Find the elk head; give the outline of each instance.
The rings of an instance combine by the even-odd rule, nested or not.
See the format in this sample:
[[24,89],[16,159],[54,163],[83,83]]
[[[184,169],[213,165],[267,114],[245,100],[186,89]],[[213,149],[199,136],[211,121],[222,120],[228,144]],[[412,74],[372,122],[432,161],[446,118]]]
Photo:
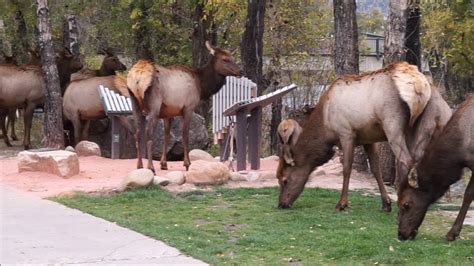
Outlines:
[[413,168],[410,172],[408,180],[402,180],[400,184],[398,195],[398,204],[399,208],[397,220],[398,220],[398,238],[401,240],[410,240],[415,238],[419,228],[432,201],[428,191],[422,190],[418,188],[417,178],[418,176],[417,169]]
[[41,65],[41,55],[39,50],[36,46],[35,48],[30,47],[29,49],[28,47],[28,63],[26,64],[33,65]]
[[232,51],[225,49],[214,47],[206,40],[206,47],[211,55],[212,57],[211,62],[213,62],[214,70],[219,74],[223,76],[235,76],[239,77],[243,75],[242,69],[237,65],[233,56],[236,51],[236,49]]
[[81,59],[79,55],[73,55],[70,50],[66,47],[65,47],[59,57],[58,67],[58,71],[65,70],[65,72],[72,73],[79,71],[83,66]]
[[299,196],[301,194],[308,179],[310,171],[307,167],[296,164],[293,166],[285,162],[284,158],[280,158],[276,176],[277,176],[280,189],[279,200],[278,208],[289,208]]
[[116,55],[112,53],[113,52],[109,49],[105,50],[105,56],[103,62],[103,66],[104,64],[105,68],[113,71],[124,71],[126,70],[126,66],[122,63]]

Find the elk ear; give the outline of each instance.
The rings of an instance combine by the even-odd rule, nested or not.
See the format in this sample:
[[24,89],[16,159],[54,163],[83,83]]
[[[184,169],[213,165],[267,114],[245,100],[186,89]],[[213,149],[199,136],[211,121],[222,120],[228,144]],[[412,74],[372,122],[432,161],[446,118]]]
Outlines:
[[408,181],[407,179],[409,186],[411,186],[413,188],[418,188],[418,174],[416,169],[416,163],[410,171],[408,175]]
[[210,54],[214,56],[215,54],[215,50],[213,46],[208,42],[210,41],[206,41],[205,43],[206,47],[210,53]]
[[295,166],[295,165],[294,161],[292,157],[291,146],[288,144],[283,144],[283,158],[284,160],[288,165]]
[[72,52],[70,51],[68,47],[64,47],[63,54],[64,57],[68,58],[72,58],[73,56]]

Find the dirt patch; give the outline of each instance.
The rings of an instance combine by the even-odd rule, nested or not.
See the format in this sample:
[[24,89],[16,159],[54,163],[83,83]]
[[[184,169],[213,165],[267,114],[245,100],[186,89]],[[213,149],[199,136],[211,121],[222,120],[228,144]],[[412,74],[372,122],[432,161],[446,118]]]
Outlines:
[[[124,176],[136,167],[136,159],[122,160],[114,160],[106,158],[94,156],[86,157],[79,157],[80,165],[80,174],[67,178],[62,178],[52,174],[37,172],[28,172],[18,173],[17,161],[16,157],[5,157],[0,157],[0,182],[23,191],[42,197],[47,197],[70,194],[76,192],[99,193],[104,194],[113,193],[115,189],[119,186]],[[306,187],[321,187],[341,190],[342,185],[342,176],[332,174],[328,174],[314,177],[309,180]],[[273,187],[278,186],[276,178],[274,179],[265,179],[253,181],[231,181],[222,186],[228,188],[252,188]],[[350,186],[351,189],[372,189],[376,188],[376,183],[372,176],[354,171],[351,179]],[[214,187],[206,186],[199,187],[186,183],[183,185],[169,185],[164,188],[174,193],[193,191],[210,191]],[[185,171],[182,162],[168,162],[168,171],[157,170],[157,175],[163,176],[170,171]],[[261,165],[261,171],[276,171],[277,166],[277,162],[273,160],[262,160]],[[341,166],[337,160],[332,160],[327,164],[317,169],[334,169]],[[7,151],[13,153],[19,149],[17,149]],[[155,166],[159,167],[159,162],[154,162]]]

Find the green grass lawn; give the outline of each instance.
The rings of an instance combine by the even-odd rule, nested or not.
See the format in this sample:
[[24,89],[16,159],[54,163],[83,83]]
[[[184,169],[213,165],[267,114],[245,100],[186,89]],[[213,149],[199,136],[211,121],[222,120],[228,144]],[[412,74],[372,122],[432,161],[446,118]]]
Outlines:
[[350,207],[348,211],[338,212],[334,208],[339,196],[339,191],[319,189],[306,189],[302,195],[290,210],[276,209],[278,188],[258,189],[218,189],[214,192],[193,192],[174,195],[157,188],[149,188],[105,196],[79,194],[72,197],[62,197],[52,199],[68,206],[78,209],[163,241],[189,255],[212,264],[288,264],[299,263],[312,265],[316,263],[331,264],[397,264],[401,263],[416,264],[474,264],[474,227],[465,226],[461,234],[462,238],[450,244],[444,240],[444,235],[449,229],[454,219],[446,218],[433,211],[428,214],[415,241],[401,242],[397,240],[396,208],[389,214],[381,212],[381,204],[378,196],[364,196],[360,193],[354,192],[350,194]]

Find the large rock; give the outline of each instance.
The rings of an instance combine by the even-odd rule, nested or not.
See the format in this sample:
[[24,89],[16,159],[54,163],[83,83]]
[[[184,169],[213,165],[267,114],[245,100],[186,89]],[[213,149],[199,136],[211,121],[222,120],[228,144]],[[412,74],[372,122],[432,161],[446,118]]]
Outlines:
[[124,178],[119,188],[119,191],[123,191],[128,189],[142,187],[146,187],[153,183],[154,178],[154,174],[150,169],[142,168],[140,169],[136,169],[128,173]]
[[75,150],[78,156],[101,156],[101,150],[98,144],[95,143],[90,141],[81,141],[76,145]]
[[76,153],[71,152],[62,150],[56,150],[54,151],[39,151],[41,152],[24,151],[20,152],[17,157],[18,161],[18,166],[19,172],[32,171],[44,172],[54,174],[63,177],[70,177],[79,174],[79,161]]
[[212,155],[205,151],[198,149],[194,149],[189,152],[189,157],[191,161],[202,160],[210,161],[214,161],[214,157]]
[[186,182],[195,184],[196,185],[216,185],[225,183],[229,180],[230,176],[230,172],[227,166],[220,162],[211,162],[202,160],[193,161],[186,175]]
[[[102,151],[102,156],[110,157],[111,153],[111,125],[108,118],[96,121],[92,121],[90,126],[91,130],[89,139],[99,145]],[[209,144],[209,140],[204,118],[197,114],[193,114],[189,128],[190,128],[189,137],[189,149],[206,149]],[[167,147],[167,156],[168,160],[182,160],[184,156],[183,144],[182,141],[181,118],[175,118],[172,122],[170,137],[170,140]],[[135,139],[133,134],[124,128],[122,126],[120,138],[120,158],[129,159],[136,158],[136,154]],[[155,127],[153,137],[153,158],[159,160],[161,155],[163,142],[163,121],[160,119]],[[131,115],[128,118],[130,125],[136,125]]]
[[185,177],[183,172],[179,171],[172,171],[168,173],[164,176],[171,184],[183,185],[181,184],[185,183]]

